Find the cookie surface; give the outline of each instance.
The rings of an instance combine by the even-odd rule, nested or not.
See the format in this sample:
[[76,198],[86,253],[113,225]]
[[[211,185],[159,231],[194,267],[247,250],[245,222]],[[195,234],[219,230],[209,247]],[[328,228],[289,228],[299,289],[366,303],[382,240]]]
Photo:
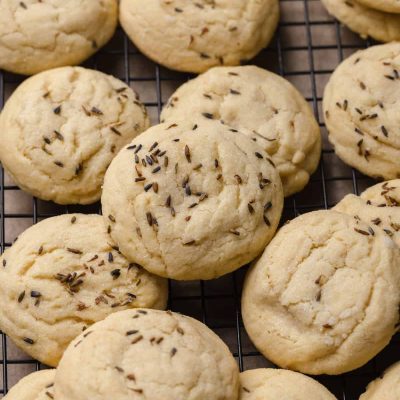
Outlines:
[[43,370],[29,374],[23,378],[13,387],[11,389],[3,399],[6,400],[47,400],[53,398],[54,394],[54,389],[53,389],[55,374],[55,369],[50,369],[48,370]]
[[389,181],[378,184],[370,187],[363,192],[362,192],[360,196],[363,200],[371,202],[374,205],[381,208],[388,207],[392,207],[392,212],[395,214],[398,209],[393,207],[400,207],[400,179],[395,179]]
[[379,11],[383,11],[389,13],[400,13],[400,2],[397,0],[359,0],[357,1],[367,7],[375,9]]
[[118,79],[100,72],[79,67],[65,67],[41,73],[30,78],[19,86],[7,102],[0,116],[0,160],[21,188],[40,198],[62,204],[86,204],[96,202],[100,197],[104,174],[112,159],[121,148],[150,125],[144,106],[138,102],[136,93]]
[[69,214],[47,219],[31,227],[22,234],[11,248],[5,251],[0,260],[0,300],[3,305],[0,317],[0,327],[14,341],[16,345],[33,357],[48,365],[56,366],[69,342],[95,322],[103,319],[109,314],[123,309],[141,307],[165,308],[167,299],[167,281],[151,275],[137,265],[131,264],[120,254],[108,236],[101,217],[97,215]]
[[200,73],[214,66],[223,65],[238,65],[243,61],[250,59],[269,43],[275,31],[279,17],[279,4],[277,0],[199,0],[195,2],[189,2],[185,0],[122,0],[120,6],[120,21],[124,30],[137,47],[146,55],[158,63],[172,69],[189,72]]
[[379,378],[370,383],[367,388],[366,392],[361,395],[360,400],[396,400],[400,398],[400,363],[396,363],[386,370],[382,378]]
[[302,374],[287,370],[279,369],[256,369],[247,371],[240,373],[240,381],[241,385],[240,400],[274,400],[278,399],[293,400],[334,400],[336,399],[326,388],[316,381]]
[[272,237],[277,227],[282,210],[283,194],[280,180],[276,169],[263,149],[243,134],[218,122],[204,118],[200,121],[192,123],[186,121],[170,122],[152,127],[123,149],[114,160],[106,173],[102,198],[103,214],[106,224],[111,227],[111,235],[127,258],[140,264],[149,271],[158,275],[180,280],[212,279],[235,270],[256,257]]
[[400,133],[398,129],[400,122],[400,79],[398,70],[400,70],[400,42],[371,47],[354,54],[339,65],[331,77],[325,89],[323,103],[326,124],[329,131],[329,139],[333,145],[336,153],[343,161],[367,175],[388,180],[400,177]]
[[400,250],[385,233],[350,216],[333,211],[317,211],[300,216],[281,229],[246,277],[242,300],[242,313],[246,329],[256,347],[270,360],[283,368],[293,369],[307,374],[340,374],[357,368],[365,364],[387,345],[397,329],[398,316],[400,273],[398,268],[400,261]]
[[364,39],[370,37],[378,41],[385,42],[400,41],[400,15],[387,13],[367,7],[353,0],[321,0],[328,12],[353,31],[357,33]]
[[359,196],[352,195],[348,195],[334,207],[335,210],[341,212],[351,215],[356,216],[367,223],[374,225],[384,230],[387,235],[392,238],[395,243],[400,246],[400,180],[392,180],[374,186],[368,189]]
[[321,152],[321,140],[319,127],[309,106],[300,93],[286,80],[275,74],[255,66],[245,66],[243,67],[216,67],[183,85],[172,95],[161,115],[162,120],[184,119],[196,117],[200,117],[206,113],[237,129],[246,128],[249,132],[251,138],[264,148],[277,166],[283,185],[285,197],[301,190],[308,182],[310,176],[317,168]]
[[113,35],[117,25],[118,7],[116,0],[48,0],[44,1],[32,0],[1,0],[0,5],[0,68],[16,73],[31,75],[47,69],[68,65],[76,65],[88,58],[101,47],[106,44]]
[[59,366],[55,383],[55,399],[60,400],[85,400],[89,398],[117,398],[121,400],[135,399],[152,400],[158,399],[171,400],[237,400],[239,393],[239,373],[237,365],[229,350],[219,337],[206,326],[198,321],[180,314],[151,310],[130,310],[117,313],[94,325],[87,333],[80,336],[70,345]]

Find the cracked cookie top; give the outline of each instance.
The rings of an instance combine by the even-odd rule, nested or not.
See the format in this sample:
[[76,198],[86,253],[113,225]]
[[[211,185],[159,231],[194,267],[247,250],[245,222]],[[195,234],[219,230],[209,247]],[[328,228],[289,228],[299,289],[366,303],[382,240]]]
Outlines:
[[259,254],[275,233],[282,212],[283,196],[281,182],[276,167],[266,152],[246,135],[218,121],[203,118],[197,122],[180,121],[164,123],[151,128],[139,136],[119,153],[106,173],[102,198],[103,216],[112,236],[125,256],[155,274],[180,280],[212,279],[232,271],[251,261]]
[[21,188],[42,199],[62,204],[86,204],[96,202],[100,197],[104,174],[111,161],[121,148],[150,125],[145,108],[138,100],[137,94],[124,83],[113,77],[100,72],[79,67],[64,67],[41,73],[30,78],[21,84],[9,99],[0,115],[0,156],[1,162]]
[[122,0],[120,6],[120,19],[122,27],[133,42],[142,52],[155,61],[169,68],[188,72],[201,73],[214,66],[223,65],[238,65],[242,62],[250,59],[269,43],[275,31],[279,17],[279,2],[275,0],[198,0],[194,1],[180,0]]
[[303,189],[308,182],[310,176],[317,168],[321,152],[321,139],[319,127],[307,102],[291,83],[275,74],[255,66],[245,66],[243,67],[216,67],[183,85],[173,94],[164,109],[161,116],[162,120],[167,120],[201,117],[207,115],[223,121],[234,128],[246,128],[251,138],[265,149],[277,166],[283,185],[285,197]]
[[22,234],[10,249],[6,250],[0,259],[0,301],[3,306],[0,315],[0,328],[22,349],[34,358],[48,365],[56,366],[69,342],[95,322],[103,319],[111,313],[128,308],[144,307],[165,308],[167,299],[167,281],[151,275],[136,264],[129,263],[109,237],[101,217],[97,215],[69,214],[46,219],[31,227]]
[[242,300],[242,311],[245,327],[255,345],[266,357],[279,366],[310,374],[340,374],[357,368],[365,364],[387,345],[398,328],[400,293],[400,250],[384,232],[351,216],[333,211],[318,211],[305,214],[295,219],[281,229],[246,277]]
[[324,386],[315,380],[307,376],[291,371],[282,369],[262,368],[260,369],[248,370],[240,374],[240,383],[241,385],[240,400],[274,400],[278,399],[293,400],[337,400]]
[[81,335],[69,346],[58,368],[55,383],[55,398],[59,400],[77,400],[115,398],[122,400],[152,400],[156,399],[173,400],[237,400],[239,393],[239,372],[236,362],[228,348],[218,336],[205,325],[189,317],[167,311],[160,311],[140,309],[119,312],[94,325],[85,333]]
[[400,177],[400,132],[398,128],[400,121],[400,43],[392,43],[378,46],[374,46],[362,51],[357,52],[340,64],[331,77],[325,89],[323,104],[326,124],[329,132],[329,139],[333,145],[336,153],[343,161],[367,175],[387,179],[395,179]]
[[67,65],[75,65],[81,63],[109,41],[117,27],[117,0],[1,0],[0,5],[0,68],[16,73],[28,75],[35,74],[44,70]]

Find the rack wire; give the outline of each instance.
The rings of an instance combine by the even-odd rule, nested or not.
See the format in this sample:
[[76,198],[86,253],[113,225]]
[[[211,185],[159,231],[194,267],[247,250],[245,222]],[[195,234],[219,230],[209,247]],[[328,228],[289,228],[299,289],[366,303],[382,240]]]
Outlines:
[[[346,193],[358,193],[374,182],[343,164],[335,155],[327,140],[321,110],[323,88],[329,76],[340,61],[355,51],[373,44],[369,41],[364,41],[349,31],[328,15],[319,0],[280,0],[281,12],[281,21],[276,35],[269,47],[261,52],[252,63],[279,73],[299,88],[311,105],[319,122],[323,136],[323,153],[319,168],[304,191],[286,200],[282,222],[305,212],[333,207]],[[243,327],[240,311],[241,289],[246,267],[234,273],[214,281],[201,282],[170,282],[170,308],[201,320],[211,328],[227,343],[237,360],[241,370],[272,365],[260,355],[252,345]],[[118,29],[112,41],[84,65],[112,74],[125,81],[137,91],[148,108],[153,123],[157,123],[162,106],[177,87],[188,79],[189,75],[169,71],[149,61],[135,49],[121,29]],[[23,230],[42,219],[63,213],[74,212],[100,212],[100,205],[84,206],[59,206],[32,198],[18,188],[1,168],[0,173],[0,250],[4,251]],[[377,357],[360,369],[340,376],[321,376],[316,378],[331,390],[340,400],[356,400],[364,390],[367,384],[383,372],[386,367],[400,360],[398,335]],[[0,355],[0,398],[24,375],[44,367],[18,350],[6,336],[1,332]],[[0,109],[15,87],[22,81],[22,77],[0,71]]]

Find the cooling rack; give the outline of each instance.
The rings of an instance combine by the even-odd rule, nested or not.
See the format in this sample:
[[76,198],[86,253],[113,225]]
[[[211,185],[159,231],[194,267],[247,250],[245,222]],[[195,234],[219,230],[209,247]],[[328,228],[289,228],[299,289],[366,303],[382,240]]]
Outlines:
[[[357,50],[373,44],[369,41],[365,41],[349,31],[328,15],[319,0],[281,0],[281,21],[276,35],[269,47],[261,52],[252,63],[276,72],[288,79],[304,94],[314,111],[323,135],[323,153],[319,168],[304,191],[286,200],[282,222],[305,212],[333,207],[346,193],[358,193],[374,182],[345,165],[335,155],[327,140],[321,109],[323,89],[331,73],[341,60]],[[240,312],[240,297],[245,268],[215,281],[201,282],[170,282],[170,308],[201,320],[211,328],[227,343],[242,370],[272,365],[260,355],[252,345],[243,327]],[[158,66],[147,59],[135,48],[119,28],[112,41],[85,65],[112,74],[125,81],[139,93],[148,110],[153,123],[157,123],[162,105],[179,85],[189,79],[190,75],[173,72]],[[4,171],[0,168],[0,250],[4,251],[23,230],[40,220],[58,214],[72,212],[100,212],[100,205],[84,206],[59,206],[35,199],[18,189]],[[382,353],[361,369],[339,376],[321,376],[316,378],[331,390],[340,400],[357,400],[368,383],[382,373],[387,366],[400,359],[399,349],[400,339],[397,335]],[[6,336],[1,333],[0,353],[1,357],[0,398],[24,375],[44,367],[18,350]],[[6,99],[21,81],[22,77],[0,71],[0,111]]]

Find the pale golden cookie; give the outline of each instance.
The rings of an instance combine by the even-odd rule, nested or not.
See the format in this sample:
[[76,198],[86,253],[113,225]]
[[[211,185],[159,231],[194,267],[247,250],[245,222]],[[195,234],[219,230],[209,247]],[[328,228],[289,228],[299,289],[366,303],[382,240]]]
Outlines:
[[383,377],[379,378],[375,380],[369,384],[365,393],[361,395],[360,400],[396,400],[400,399],[400,363],[396,363],[386,370]]
[[173,94],[164,109],[161,116],[161,120],[192,119],[207,114],[237,129],[246,128],[251,138],[259,144],[271,157],[278,169],[283,185],[285,196],[298,192],[308,183],[310,176],[317,168],[321,152],[321,139],[319,127],[308,104],[302,95],[288,81],[273,73],[254,66],[243,67],[216,67],[183,85]]
[[400,41],[400,15],[396,14],[392,14],[370,8],[365,6],[354,0],[321,0],[328,12],[353,31],[357,33],[364,39],[370,37],[378,41],[385,42]]
[[366,201],[378,207],[382,208],[387,207],[391,207],[391,211],[395,213],[398,209],[393,207],[400,207],[400,179],[395,179],[378,184],[370,187],[361,193],[360,197]]
[[0,316],[0,328],[13,340],[15,344],[34,358],[48,365],[56,366],[69,343],[92,324],[119,310],[138,307],[165,308],[167,300],[167,281],[151,275],[137,265],[129,263],[121,254],[108,235],[101,217],[97,215],[69,214],[46,219],[31,227],[22,234],[10,249],[6,250],[0,259],[0,302],[2,306]]
[[400,132],[398,128],[400,123],[400,43],[392,43],[372,47],[355,53],[340,64],[331,77],[325,89],[323,103],[326,125],[329,132],[329,139],[333,145],[336,153],[343,161],[367,175],[387,179],[394,179],[400,177]]
[[158,63],[172,69],[189,72],[200,73],[214,66],[223,65],[238,65],[242,62],[252,58],[269,43],[276,29],[279,17],[279,2],[275,0],[202,0],[191,1],[183,0],[122,0],[120,7],[120,21],[123,28],[132,41],[142,52]]
[[0,5],[0,68],[16,73],[31,75],[49,69],[62,66],[80,64],[108,42],[113,35],[117,25],[118,5],[117,0],[22,0],[1,0]]
[[218,336],[205,325],[194,319],[176,313],[142,309],[119,312],[94,325],[85,333],[81,335],[69,346],[58,368],[55,381],[55,400],[113,399],[127,400],[237,400],[239,396],[239,371],[235,360],[227,347]]
[[145,108],[138,100],[137,94],[124,83],[113,77],[100,72],[79,67],[64,67],[41,73],[30,78],[20,85],[8,100],[0,116],[0,158],[3,165],[12,176],[18,186],[39,198],[62,204],[88,204],[99,200],[105,171],[113,158],[121,148],[150,125]]
[[53,388],[56,369],[49,369],[36,372],[30,374],[21,379],[7,394],[3,399],[6,400],[48,400],[54,398],[54,390]]
[[275,400],[279,399],[290,400],[336,400],[336,398],[322,385],[313,379],[299,373],[287,370],[279,369],[256,369],[247,371],[240,373],[240,381],[241,385],[240,400]]
[[361,194],[359,197],[354,195],[348,195],[333,208],[336,210],[351,215],[355,216],[368,223],[383,229],[386,234],[393,239],[396,244],[400,246],[400,180],[393,180],[381,183],[371,187]]
[[400,250],[383,231],[347,215],[333,211],[316,211],[298,217],[282,228],[250,271],[245,281],[242,302],[242,313],[245,327],[252,341],[263,355],[279,366],[310,374],[340,374],[361,367],[386,346],[398,328],[400,293]]
[[111,235],[127,258],[140,264],[149,271],[158,275],[180,280],[213,279],[239,268],[257,256],[274,235],[282,212],[283,196],[281,182],[274,164],[260,146],[245,135],[219,122],[204,117],[199,122],[180,121],[164,123],[151,128],[137,138],[119,153],[106,173],[102,198],[103,213],[106,224],[110,226]]
[[356,0],[360,3],[366,6],[367,7],[375,9],[379,11],[383,11],[389,13],[400,13],[400,1],[398,0]]

